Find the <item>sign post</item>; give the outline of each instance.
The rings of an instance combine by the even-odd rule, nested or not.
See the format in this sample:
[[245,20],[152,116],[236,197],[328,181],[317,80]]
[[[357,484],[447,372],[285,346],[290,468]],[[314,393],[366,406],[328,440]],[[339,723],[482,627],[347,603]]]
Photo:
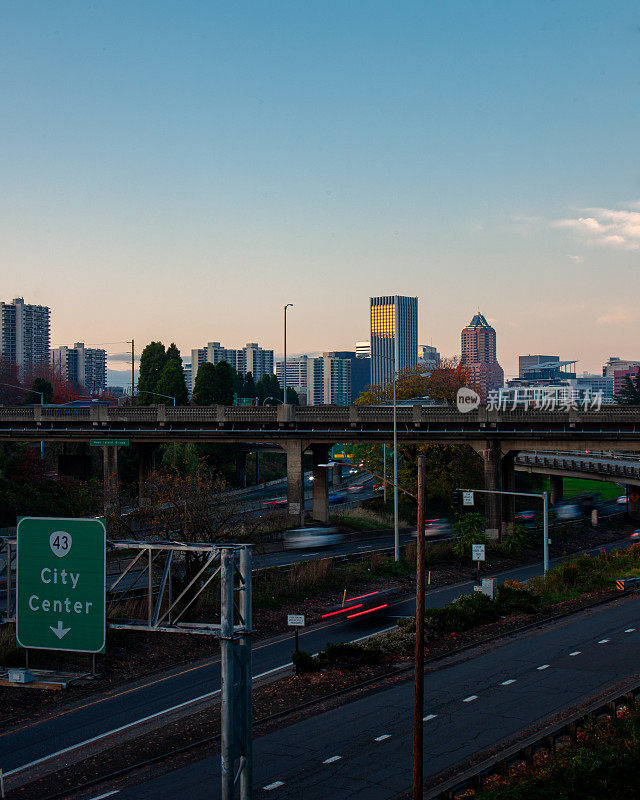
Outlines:
[[16,623],[16,636],[18,644],[24,648],[45,649],[92,653],[105,652],[105,606],[106,532],[104,522],[99,519],[78,519],[25,517],[19,520],[17,528]]
[[287,622],[288,626],[295,628],[295,651],[298,652],[299,651],[298,642],[298,628],[305,626],[305,615],[288,614],[287,618]]
[[472,560],[477,562],[477,583],[480,583],[480,562],[485,560],[485,544],[472,544]]

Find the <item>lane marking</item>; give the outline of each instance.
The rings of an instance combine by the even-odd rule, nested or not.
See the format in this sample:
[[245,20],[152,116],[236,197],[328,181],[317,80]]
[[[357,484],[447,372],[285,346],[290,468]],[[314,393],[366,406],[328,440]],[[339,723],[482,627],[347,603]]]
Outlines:
[[472,695],[462,700],[464,701],[461,701],[466,703],[471,702],[478,698],[478,696],[476,695]]
[[113,790],[108,792],[92,798],[89,799],[92,800],[104,800],[104,798],[110,797],[115,794],[119,793],[120,790]]
[[597,642],[599,643],[597,644],[602,644],[606,643],[610,641],[610,639],[606,638]]
[[581,651],[577,650],[570,653],[569,656],[573,657],[578,655],[581,654]]
[[436,718],[437,716],[437,714],[428,714],[427,716],[423,718],[423,720],[424,722],[429,721]]
[[342,758],[340,755],[336,755],[326,759],[321,763],[326,764],[334,763]]
[[270,791],[280,787],[284,785],[284,781],[276,781],[263,787],[264,791]]
[[537,668],[538,671],[543,670],[544,670],[550,667],[550,665],[549,664],[545,664],[538,667]]
[[630,633],[635,631],[635,628],[630,628],[623,631],[626,633]]
[[501,685],[505,686],[516,682],[516,679],[507,679],[501,683]]
[[374,741],[382,741],[386,739],[390,738],[390,736],[389,734],[385,734],[375,738]]

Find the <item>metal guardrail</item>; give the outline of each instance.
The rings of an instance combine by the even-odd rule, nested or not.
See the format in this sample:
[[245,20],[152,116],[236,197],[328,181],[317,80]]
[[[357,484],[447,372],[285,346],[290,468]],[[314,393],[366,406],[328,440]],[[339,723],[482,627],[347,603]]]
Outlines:
[[537,752],[554,752],[561,740],[568,739],[572,745],[576,743],[579,731],[590,717],[615,717],[620,710],[635,706],[640,694],[640,685],[636,681],[629,683],[622,693],[618,690],[605,701],[600,700],[588,706],[586,710],[570,716],[561,722],[549,725],[541,731],[489,758],[477,765],[452,778],[445,780],[437,786],[425,792],[423,800],[454,800],[472,790],[481,790],[488,779],[495,776],[506,776],[511,768],[517,764],[532,765]]

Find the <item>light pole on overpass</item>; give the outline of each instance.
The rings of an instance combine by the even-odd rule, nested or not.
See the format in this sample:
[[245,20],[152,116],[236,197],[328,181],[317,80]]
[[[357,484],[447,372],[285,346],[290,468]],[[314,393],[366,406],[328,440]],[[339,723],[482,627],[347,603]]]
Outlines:
[[283,400],[286,405],[287,401],[287,375],[286,371],[287,367],[287,311],[288,307],[292,307],[293,303],[287,303],[284,307],[284,347],[283,370]]

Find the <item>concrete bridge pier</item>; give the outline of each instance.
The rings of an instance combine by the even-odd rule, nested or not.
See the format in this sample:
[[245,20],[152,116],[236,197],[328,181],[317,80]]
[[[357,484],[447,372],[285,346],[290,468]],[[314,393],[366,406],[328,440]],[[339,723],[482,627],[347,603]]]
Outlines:
[[634,520],[640,520],[640,487],[633,485],[627,485],[626,490],[628,501],[628,515]]
[[118,465],[118,447],[114,446],[103,446],[103,474],[104,496],[104,513],[106,517],[120,515],[120,491]]
[[[501,467],[502,491],[514,492],[516,490],[515,477],[515,460],[517,455],[517,451],[509,451],[502,456]],[[513,529],[515,514],[515,496],[503,495],[501,504],[502,518],[501,522],[502,538],[514,530]]]
[[[483,452],[484,466],[485,489],[497,491],[502,490],[502,456],[500,442],[492,440],[486,443],[486,447]],[[487,538],[495,540],[500,538],[502,525],[502,499],[500,495],[488,493],[485,497],[485,530]]]
[[243,450],[239,450],[235,456],[235,474],[236,480],[241,488],[246,488],[247,484],[247,452]]
[[550,475],[550,490],[549,501],[551,506],[555,506],[563,497],[563,477],[560,475]]
[[300,527],[304,525],[305,518],[304,499],[304,485],[303,454],[307,445],[302,439],[292,439],[280,443],[286,453],[287,461],[287,509],[291,522],[291,527]]
[[332,483],[334,487],[338,487],[342,485],[343,479],[342,466],[339,462],[332,468]]
[[138,489],[139,505],[142,509],[147,503],[146,488],[147,482],[154,469],[155,463],[155,444],[143,443],[138,445]]
[[329,480],[329,468],[320,466],[327,463],[329,454],[329,448],[325,445],[313,445],[311,449],[313,462],[312,512],[312,518],[316,521],[327,524],[329,520],[328,486]]

